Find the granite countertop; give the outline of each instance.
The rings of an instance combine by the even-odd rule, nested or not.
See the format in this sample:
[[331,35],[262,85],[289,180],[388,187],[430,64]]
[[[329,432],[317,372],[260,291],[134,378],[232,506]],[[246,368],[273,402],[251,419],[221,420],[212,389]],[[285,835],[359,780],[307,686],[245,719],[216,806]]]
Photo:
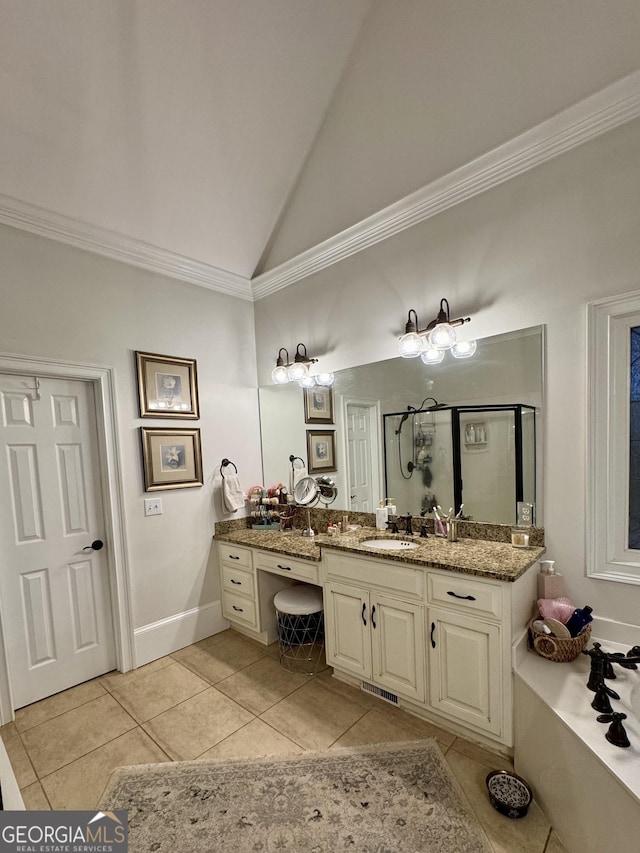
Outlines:
[[[372,558],[452,571],[511,582],[516,580],[545,553],[545,547],[515,548],[509,543],[467,538],[452,542],[430,535],[426,540],[416,536],[390,535],[373,528],[362,527],[349,532],[331,536],[320,534],[311,539],[303,536],[298,532],[260,531],[245,529],[226,532],[214,536],[219,541],[226,541],[309,560],[320,561],[322,549],[338,550]],[[382,551],[362,545],[363,541],[376,538],[410,540],[419,546],[415,549],[399,551]]]

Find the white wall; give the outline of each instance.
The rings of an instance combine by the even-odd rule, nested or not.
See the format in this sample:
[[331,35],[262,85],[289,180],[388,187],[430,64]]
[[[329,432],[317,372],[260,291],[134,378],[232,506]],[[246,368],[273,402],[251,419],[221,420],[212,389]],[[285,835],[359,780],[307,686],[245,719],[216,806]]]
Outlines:
[[[209,562],[215,520],[222,518],[219,493],[212,487],[223,456],[236,461],[244,487],[261,479],[260,443],[256,389],[253,308],[250,303],[124,265],[9,228],[0,226],[0,351],[6,353],[110,366],[115,369],[117,405],[129,565],[133,602],[134,627],[138,628],[219,600],[219,581]],[[205,487],[159,492],[165,510],[162,516],[145,518],[139,426],[177,426],[200,427]],[[134,354],[138,350],[197,359],[201,418],[197,422],[139,418]]]
[[423,317],[436,312],[440,297],[448,297],[453,314],[471,315],[473,334],[481,337],[532,325],[547,324],[547,365],[544,413],[544,507],[548,554],[566,576],[569,594],[580,604],[591,603],[599,616],[640,624],[640,587],[585,578],[585,472],[586,304],[589,300],[640,288],[640,167],[640,122],[635,121],[288,288],[255,303],[259,381],[266,384],[275,353],[296,327],[295,339],[305,342],[309,353],[320,357],[323,369],[336,369],[392,357],[411,306]]
[[640,67],[640,4],[635,0],[486,0],[480,3],[469,0],[378,0],[372,7],[329,112],[286,211],[263,268],[268,270],[462,165]]

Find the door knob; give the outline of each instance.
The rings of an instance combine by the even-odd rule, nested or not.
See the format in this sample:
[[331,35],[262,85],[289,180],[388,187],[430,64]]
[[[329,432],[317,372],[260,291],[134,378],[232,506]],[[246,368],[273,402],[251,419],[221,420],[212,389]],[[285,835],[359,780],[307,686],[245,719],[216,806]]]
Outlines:
[[102,540],[97,539],[92,542],[90,546],[85,546],[82,550],[84,551],[93,550],[97,551],[102,549],[104,544]]

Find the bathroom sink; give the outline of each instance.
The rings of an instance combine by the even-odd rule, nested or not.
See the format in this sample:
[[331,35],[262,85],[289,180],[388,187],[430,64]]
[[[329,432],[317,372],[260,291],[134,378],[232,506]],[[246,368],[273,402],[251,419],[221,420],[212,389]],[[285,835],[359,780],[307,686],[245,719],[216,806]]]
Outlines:
[[395,539],[373,539],[371,540],[366,540],[360,543],[361,545],[380,550],[391,551],[410,550],[418,547],[418,545],[410,541]]

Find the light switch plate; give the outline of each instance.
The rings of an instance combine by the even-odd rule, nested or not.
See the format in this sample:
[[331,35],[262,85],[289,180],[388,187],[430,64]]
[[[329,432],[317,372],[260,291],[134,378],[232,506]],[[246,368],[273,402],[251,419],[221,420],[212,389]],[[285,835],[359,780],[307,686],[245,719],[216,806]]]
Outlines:
[[144,498],[144,512],[145,516],[161,515],[163,511],[162,506],[162,500],[159,498]]
[[530,503],[522,502],[517,502],[517,524],[520,526],[532,526],[534,523],[535,505]]

